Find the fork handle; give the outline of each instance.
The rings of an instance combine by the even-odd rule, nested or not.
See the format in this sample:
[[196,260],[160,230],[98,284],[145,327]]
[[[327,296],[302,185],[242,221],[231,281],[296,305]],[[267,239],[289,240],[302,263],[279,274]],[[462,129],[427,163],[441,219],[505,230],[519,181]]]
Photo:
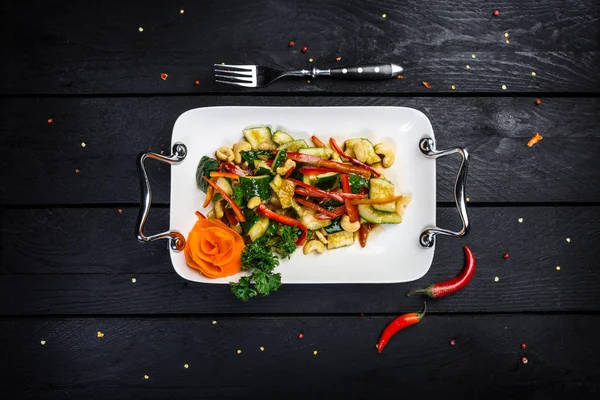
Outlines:
[[403,68],[395,64],[380,64],[376,65],[372,65],[356,66],[336,68],[332,68],[328,70],[321,71],[326,73],[319,74],[317,71],[317,76],[321,75],[326,76],[330,76],[334,78],[359,79],[373,80],[394,78],[400,74],[403,70]]

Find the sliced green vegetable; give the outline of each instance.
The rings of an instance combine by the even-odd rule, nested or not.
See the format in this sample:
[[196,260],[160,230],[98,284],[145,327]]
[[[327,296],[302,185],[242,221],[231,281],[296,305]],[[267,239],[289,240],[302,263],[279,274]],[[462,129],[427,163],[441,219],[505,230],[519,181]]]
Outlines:
[[341,217],[336,218],[331,220],[331,224],[325,227],[324,229],[327,234],[329,234],[339,232],[343,230],[343,229],[340,224],[341,220]]
[[308,148],[303,148],[298,150],[299,153],[313,155],[324,159],[328,159],[332,156],[333,152],[334,151],[328,148],[314,147],[310,147]]
[[263,160],[273,159],[275,156],[271,150],[252,150],[248,151],[241,151],[240,154],[243,160],[247,162],[252,166],[256,160],[265,161]]
[[256,213],[253,211],[249,209],[245,209],[244,211],[244,215],[246,219],[246,222],[242,222],[241,224],[243,231],[247,234],[254,225],[259,222],[261,217]]
[[254,160],[254,165],[256,172],[255,176],[256,174],[257,176],[264,175],[268,175],[272,176],[274,175],[273,171],[269,165],[264,161],[260,160]]
[[276,234],[280,227],[280,223],[272,219],[269,219],[269,225],[263,237],[268,239],[269,238]]
[[244,205],[253,197],[258,196],[262,200],[268,200],[270,197],[270,189],[269,184],[272,178],[268,175],[263,175],[259,176],[250,176],[240,177],[239,185],[243,193]]
[[348,232],[342,230],[342,231],[332,234],[328,234],[327,239],[328,240],[327,247],[329,249],[333,249],[346,246],[352,245],[354,242],[354,233]]
[[277,130],[272,136],[272,140],[279,145],[281,145],[294,141],[293,137],[286,133],[280,130]]
[[[232,199],[240,208],[245,208],[246,204],[243,200],[244,200],[244,197],[242,188],[238,183],[234,188],[233,192]],[[226,206],[226,207],[231,209],[231,207],[228,202]]]
[[243,133],[246,139],[251,145],[253,150],[257,150],[260,144],[267,143],[275,148],[275,143],[271,139],[271,131],[269,127],[256,127],[243,130]]
[[227,195],[231,196],[233,193],[233,189],[228,179],[223,177],[219,177],[216,183]]
[[261,237],[267,232],[269,225],[269,219],[265,217],[261,217],[247,232],[247,234],[251,241],[254,242]]
[[196,176],[196,180],[197,186],[201,191],[205,193],[207,192],[208,184],[202,177],[210,178],[210,173],[216,171],[219,166],[219,162],[215,159],[207,156],[203,156],[200,160],[197,167]]
[[[385,179],[379,178],[372,178],[370,181],[370,185],[369,198],[374,200],[381,199],[386,199],[394,197],[394,193],[395,189],[393,183]],[[383,204],[375,205],[372,207],[376,210],[388,212],[395,212],[396,206],[395,202]]]
[[358,209],[360,216],[369,222],[379,224],[398,224],[402,222],[402,216],[394,212],[385,212],[374,209],[372,205],[358,205]]
[[308,148],[308,144],[302,139],[298,139],[300,140],[296,140],[289,142],[285,143],[278,147],[278,150],[285,149],[290,152],[297,152],[301,149]]
[[278,151],[276,155],[273,163],[272,168],[273,171],[277,171],[277,167],[278,168],[284,164],[287,156],[287,153],[285,149],[282,149]]
[[315,187],[326,190],[330,190],[338,187],[339,181],[339,174],[334,172],[330,172],[316,176],[314,184]]
[[356,175],[349,174],[348,179],[349,177],[349,183],[351,191],[351,192],[355,194],[360,193],[363,188],[369,188],[369,180],[363,177]]

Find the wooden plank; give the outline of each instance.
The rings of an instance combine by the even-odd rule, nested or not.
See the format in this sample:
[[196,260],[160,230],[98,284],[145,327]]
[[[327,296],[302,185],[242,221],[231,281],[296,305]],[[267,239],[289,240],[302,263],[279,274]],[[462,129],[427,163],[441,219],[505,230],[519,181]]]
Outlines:
[[[430,118],[440,147],[465,146],[471,151],[472,157],[468,181],[468,195],[475,202],[575,202],[594,202],[600,200],[600,186],[591,184],[600,174],[600,134],[597,128],[597,117],[600,113],[600,100],[596,98],[542,98],[543,104],[536,106],[533,98],[501,98],[497,97],[435,98],[275,97],[219,97],[91,98],[0,99],[0,145],[7,150],[0,160],[0,204],[15,204],[138,203],[140,198],[135,159],[139,151],[168,151],[173,123],[181,113],[194,107],[236,105],[275,106],[405,106],[422,110]],[[458,159],[438,159],[438,201],[452,201]],[[149,162],[155,204],[169,204],[170,174],[168,166]],[[540,132],[546,139],[532,149],[525,145],[534,132]],[[52,116],[52,125],[46,122]]]
[[[40,314],[140,314],[273,313],[394,313],[418,307],[423,298],[404,298],[406,291],[451,278],[460,272],[464,264],[462,245],[469,245],[478,258],[478,269],[472,282],[460,293],[442,300],[430,302],[430,309],[437,312],[586,311],[600,311],[600,263],[593,244],[600,236],[600,207],[534,207],[469,208],[473,229],[465,240],[440,238],[435,252],[434,262],[428,274],[417,282],[400,284],[364,285],[285,285],[278,293],[243,304],[235,299],[226,285],[201,284],[184,281],[172,269],[166,243],[141,244],[134,240],[132,229],[136,216],[136,209],[126,208],[121,215],[114,209],[3,210],[1,215],[0,264],[4,273],[0,281],[0,315]],[[168,210],[161,209],[152,213],[149,233],[168,226]],[[438,208],[439,226],[454,227],[458,219],[454,208]],[[503,259],[503,253],[509,253],[510,259]]]
[[[145,318],[25,319],[5,319],[0,322],[0,339],[3,344],[3,362],[0,368],[5,383],[4,390],[21,399],[105,398],[118,399],[145,398],[251,398],[255,396],[263,398],[383,398],[388,396],[433,397],[443,388],[445,397],[474,399],[489,398],[512,398],[576,399],[591,398],[599,389],[597,332],[600,327],[600,315],[519,315],[509,314],[481,316],[425,316],[421,323],[397,334],[380,355],[374,347],[379,334],[392,317],[223,317],[196,318],[150,319]],[[96,337],[98,330],[105,334],[103,338]],[[522,364],[521,357],[527,357],[528,363]]]
[[[566,5],[563,0],[536,2],[506,0],[484,6],[476,0],[450,1],[421,0],[368,2],[357,0],[311,0],[299,2],[243,1],[189,3],[184,6],[155,0],[145,2],[143,8],[136,4],[109,4],[94,0],[81,7],[66,2],[46,1],[6,2],[0,9],[2,31],[0,47],[5,58],[12,61],[1,65],[0,90],[5,94],[39,94],[240,92],[236,89],[213,84],[212,64],[223,62],[238,64],[257,63],[291,69],[355,64],[394,60],[405,67],[405,79],[380,82],[340,82],[325,80],[279,82],[266,89],[248,89],[244,93],[323,92],[383,93],[452,92],[451,85],[456,85],[458,91],[506,93],[500,87],[505,84],[508,92],[598,92],[600,86],[599,3],[594,0],[575,0]],[[420,81],[428,81],[434,86],[428,91]],[[494,8],[501,9],[499,17],[491,16]],[[161,72],[170,75],[166,81],[160,79]],[[287,47],[290,39],[297,43],[293,48]],[[301,53],[302,46],[308,46],[308,53]]]

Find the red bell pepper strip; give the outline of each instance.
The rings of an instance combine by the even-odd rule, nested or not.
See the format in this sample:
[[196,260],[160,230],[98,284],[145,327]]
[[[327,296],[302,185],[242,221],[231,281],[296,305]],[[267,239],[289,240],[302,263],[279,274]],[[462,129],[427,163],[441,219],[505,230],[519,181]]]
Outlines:
[[361,224],[361,225],[358,232],[359,232],[359,242],[361,247],[364,248],[366,245],[368,237],[369,231],[369,223],[364,223],[366,224]]
[[422,318],[425,315],[427,307],[425,302],[423,312],[407,313],[395,319],[390,323],[387,326],[382,333],[379,340],[377,348],[378,348],[378,353],[381,353],[383,349],[388,342],[395,333],[408,326],[418,323]]
[[346,208],[344,205],[333,210],[331,210],[332,215],[320,214],[316,214],[317,219],[322,220],[329,220],[334,219],[338,217],[340,217],[346,213]]
[[246,222],[246,218],[240,208],[226,192],[215,183],[203,176],[202,178],[219,193],[220,193],[223,198],[229,203],[233,210],[236,216],[240,222]]
[[288,179],[290,177],[294,170],[294,168],[290,168],[285,174],[282,178],[284,179]]
[[431,285],[424,289],[414,290],[407,293],[407,297],[414,293],[422,293],[432,298],[440,298],[455,293],[467,285],[474,275],[476,268],[476,260],[472,252],[469,247],[464,246],[466,261],[463,271],[456,277],[449,280]]
[[238,224],[238,220],[233,209],[227,208],[225,208],[224,211],[226,217],[228,221],[231,226],[234,226]]
[[210,173],[210,177],[213,178],[223,177],[232,179],[237,180],[239,180],[240,176],[240,175],[230,172],[218,172],[214,171]]
[[288,152],[286,157],[294,161],[326,168],[331,168],[338,172],[349,173],[359,175],[369,179],[371,176],[372,172],[368,169],[330,160],[325,160],[319,157],[307,154]]
[[303,245],[306,239],[307,235],[307,227],[298,221],[294,219],[284,215],[278,214],[274,212],[267,208],[264,204],[260,204],[255,210],[259,214],[263,216],[276,221],[282,224],[296,227],[300,229],[302,233],[297,240],[296,243],[297,246]]
[[355,165],[364,168],[368,169],[371,173],[378,177],[381,175],[376,171],[376,170],[364,163],[356,159],[345,154],[341,149],[337,143],[333,138],[330,138],[330,143],[334,150],[339,154],[341,158],[345,159]]
[[310,193],[319,195],[321,196],[313,196],[309,194],[308,196],[315,197],[328,197],[336,200],[342,202],[343,198],[338,194],[326,191],[304,183],[294,178],[289,178],[290,181],[295,183],[299,187],[307,189]]
[[227,171],[225,172],[230,172],[237,175],[241,176],[245,176],[248,174],[234,164],[230,162],[226,162],[221,164],[223,170]]
[[314,135],[310,137],[311,138],[313,142],[316,147],[320,147],[322,148],[326,147],[325,143],[320,140],[319,138]]
[[311,176],[312,175],[320,175],[325,173],[334,172],[340,172],[336,170],[331,168],[310,167],[303,167],[299,169],[300,174],[305,175]]
[[[350,199],[346,198],[344,201],[350,221],[352,223],[360,220],[360,218],[357,206],[353,204]],[[347,174],[342,174],[341,179],[342,189],[344,193],[351,193],[349,182],[349,178]]]
[[295,199],[298,203],[303,205],[309,208],[329,216],[332,218],[335,218],[335,213],[318,205],[307,200],[302,199],[302,198],[295,197]]
[[268,159],[270,160],[266,160],[265,163],[267,166],[271,167],[274,161],[274,159]]
[[207,189],[206,197],[202,207],[205,208],[209,205],[214,195],[214,188],[211,186],[210,185]]

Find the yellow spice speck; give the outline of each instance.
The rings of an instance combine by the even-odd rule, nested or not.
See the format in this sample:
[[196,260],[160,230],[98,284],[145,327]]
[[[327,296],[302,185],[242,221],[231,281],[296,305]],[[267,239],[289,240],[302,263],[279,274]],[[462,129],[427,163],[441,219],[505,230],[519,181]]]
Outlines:
[[571,241],[571,239],[570,238],[566,238],[566,240],[569,244]]
[[509,37],[509,33],[507,31],[505,34],[504,32],[504,37],[508,38]]
[[104,337],[104,333],[100,331],[97,332],[97,336],[98,338],[102,338]]
[[517,220],[519,221],[517,222],[522,223],[524,219],[522,217]]
[[561,267],[560,266],[556,266],[556,270],[559,271],[561,270]]
[[139,32],[143,32],[144,29],[141,27],[138,28]]
[[454,86],[453,84],[451,87],[452,90],[455,90],[456,88],[455,84]]
[[261,345],[259,349],[261,350],[259,351],[263,351],[266,349],[262,346]]
[[388,16],[385,14],[386,13],[382,14],[382,18],[386,18]]
[[149,377],[146,373],[144,376],[144,380],[145,378],[146,380],[150,378]]
[[313,58],[309,58],[308,60],[311,64],[314,60]]
[[536,76],[536,72],[531,72],[532,77],[533,76]]
[[466,65],[466,69],[470,69],[470,65]]
[[494,279],[495,282],[498,282],[499,281],[499,277],[496,276]]
[[214,319],[212,322],[213,325],[216,325],[217,323],[216,319],[215,321]]
[[467,202],[470,202],[471,199],[468,197],[466,199]]
[[132,284],[133,283],[136,283],[137,279],[135,277],[131,279]]
[[189,364],[185,363],[187,364],[184,364],[184,368],[187,369],[189,368]]
[[41,345],[45,345],[46,343],[46,341],[45,340],[41,340],[40,343]]
[[510,44],[510,41],[508,40],[506,40],[506,44]]
[[81,145],[81,147],[86,147],[86,143],[84,142],[82,142]]
[[474,59],[477,57],[475,56],[477,55],[473,54],[470,56]]
[[506,90],[507,88],[507,86],[505,85],[503,85],[501,86],[502,90]]
[[313,352],[314,355],[317,355],[318,353],[317,349],[316,351],[315,349]]
[[310,84],[311,82],[311,80],[307,80],[307,83]]
[[184,10],[182,8],[180,11],[180,14],[184,14]]
[[237,352],[237,354],[241,354],[242,352],[242,350],[238,349]]

